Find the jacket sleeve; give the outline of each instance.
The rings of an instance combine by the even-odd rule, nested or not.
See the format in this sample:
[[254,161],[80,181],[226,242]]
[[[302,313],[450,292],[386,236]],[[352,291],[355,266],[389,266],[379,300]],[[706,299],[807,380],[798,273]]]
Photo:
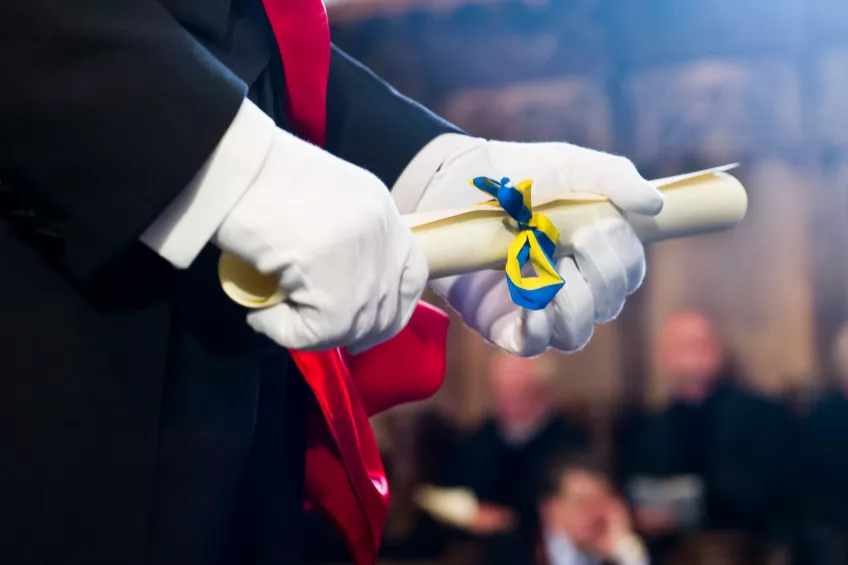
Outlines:
[[0,5],[0,64],[4,78],[0,93],[0,178],[28,200],[37,217],[47,217],[66,245],[58,260],[74,275],[84,280],[100,272],[132,245],[153,220],[186,187],[220,141],[241,106],[247,87],[205,50],[154,0],[19,0]]
[[457,127],[447,122],[419,104],[402,95],[379,78],[371,71],[334,46],[332,53],[328,90],[328,125],[326,149],[340,157],[374,173],[389,187],[393,186],[405,168],[425,145],[440,135],[450,133],[462,133]]

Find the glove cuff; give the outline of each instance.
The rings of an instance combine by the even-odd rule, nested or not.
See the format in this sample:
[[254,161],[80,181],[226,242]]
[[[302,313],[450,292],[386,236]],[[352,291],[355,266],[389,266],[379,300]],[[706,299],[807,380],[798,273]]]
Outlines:
[[406,214],[414,212],[426,191],[432,179],[445,162],[460,154],[485,144],[487,140],[467,136],[462,134],[449,133],[438,136],[420,150],[404,170],[392,188],[392,197],[401,214]]

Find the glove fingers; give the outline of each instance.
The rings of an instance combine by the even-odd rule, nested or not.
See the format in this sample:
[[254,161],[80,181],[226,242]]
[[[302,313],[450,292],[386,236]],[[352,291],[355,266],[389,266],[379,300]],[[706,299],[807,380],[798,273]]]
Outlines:
[[475,330],[485,339],[508,352],[518,356],[531,356],[541,354],[549,345],[553,329],[553,309],[549,308],[539,311],[531,311],[516,307],[511,298],[505,279],[504,273],[500,271],[483,271],[477,273],[432,281],[431,286],[439,294],[457,311],[468,326]]
[[643,282],[646,272],[646,259],[644,247],[631,226],[626,221],[612,220],[603,225],[607,238],[624,268],[626,275],[626,292],[628,296],[637,290]]
[[563,258],[558,265],[558,270],[566,282],[565,286],[558,292],[554,300],[553,309],[555,315],[551,346],[565,352],[573,352],[582,349],[589,341],[593,334],[595,322],[595,312],[594,299],[588,284],[584,279],[572,258]]
[[486,272],[486,285],[497,280],[481,298],[478,307],[474,312],[471,324],[475,329],[492,331],[496,324],[503,324],[503,319],[510,314],[523,310],[517,307],[513,302],[503,272]]
[[466,312],[478,311],[481,304],[491,293],[505,290],[504,279],[504,273],[500,271],[488,270],[468,276],[460,276],[452,287],[449,296],[450,302],[461,311]]
[[494,322],[515,308],[510,297],[505,283],[504,273],[500,271],[482,271],[473,274],[441,279],[431,282],[431,287],[455,309],[461,316],[466,324],[490,340],[489,329]]
[[[625,221],[617,219],[609,219],[595,226],[592,230],[580,235],[581,242],[580,247],[592,255],[592,259],[609,265],[610,273],[619,273],[618,264],[623,268],[625,279],[625,292],[628,296],[637,290],[643,282],[646,272],[646,260],[644,247],[631,226]],[[587,249],[585,242],[593,239],[604,240],[606,245],[597,244],[597,249]],[[617,258],[618,263],[613,261],[612,254]]]
[[571,155],[567,155],[568,166],[562,168],[562,173],[566,176],[561,181],[562,185],[573,191],[593,192],[607,197],[617,206],[628,212],[646,215],[655,215],[661,211],[663,204],[663,196],[656,188],[643,178],[629,159],[583,148],[570,146]]
[[521,357],[529,357],[541,354],[549,347],[553,332],[554,312],[552,308],[547,308],[540,310],[529,310],[522,308],[518,308],[513,305],[509,312],[493,323],[491,327],[491,340],[498,346],[508,352]]
[[595,321],[603,323],[615,318],[621,311],[626,300],[628,287],[625,267],[607,235],[607,230],[602,225],[598,227],[579,231],[574,238],[574,255],[576,262],[594,297]]
[[400,333],[410,320],[427,283],[428,275],[428,268],[426,256],[418,243],[413,239],[401,277],[396,305],[389,311],[382,312],[381,326],[383,329],[375,333],[368,334],[365,338],[355,341],[347,346],[348,351],[355,355],[387,341]]
[[353,355],[357,355],[390,339],[396,335],[402,330],[404,326],[399,324],[394,324],[389,328],[382,332],[374,334],[370,334],[366,337],[360,340],[355,341],[346,346],[349,353]]
[[257,332],[265,335],[279,345],[286,348],[306,351],[328,349],[336,346],[333,336],[319,336],[317,332],[309,326],[300,313],[291,305],[287,303],[282,303],[269,308],[255,311],[248,314],[247,319],[248,325]]

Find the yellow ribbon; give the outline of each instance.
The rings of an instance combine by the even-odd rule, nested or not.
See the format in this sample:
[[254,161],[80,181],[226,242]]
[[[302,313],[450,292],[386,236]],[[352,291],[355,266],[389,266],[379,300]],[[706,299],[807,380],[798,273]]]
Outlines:
[[[565,282],[557,270],[553,258],[560,232],[545,215],[533,212],[531,194],[532,180],[525,180],[512,187],[508,178],[504,178],[499,182],[487,177],[478,177],[469,181],[474,186],[493,197],[494,199],[480,204],[501,207],[516,221],[519,231],[514,241],[509,248],[505,271],[511,298],[516,305],[533,310],[543,310],[553,299]],[[528,262],[534,271],[532,275],[524,275],[523,271]]]

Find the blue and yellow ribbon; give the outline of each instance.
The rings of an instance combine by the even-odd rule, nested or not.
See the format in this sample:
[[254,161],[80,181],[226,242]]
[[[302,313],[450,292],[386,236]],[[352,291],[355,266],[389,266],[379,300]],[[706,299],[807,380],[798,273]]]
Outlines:
[[[509,249],[505,269],[507,282],[512,300],[518,306],[532,310],[543,310],[553,299],[565,282],[556,269],[553,257],[559,236],[558,230],[545,215],[533,212],[531,201],[532,180],[523,181],[514,186],[510,186],[510,179],[504,178],[499,182],[487,177],[478,177],[470,181],[477,188],[493,197],[493,200],[481,203],[485,205],[500,205],[517,223],[519,232]],[[521,273],[528,261],[536,273],[532,276],[525,276]]]

